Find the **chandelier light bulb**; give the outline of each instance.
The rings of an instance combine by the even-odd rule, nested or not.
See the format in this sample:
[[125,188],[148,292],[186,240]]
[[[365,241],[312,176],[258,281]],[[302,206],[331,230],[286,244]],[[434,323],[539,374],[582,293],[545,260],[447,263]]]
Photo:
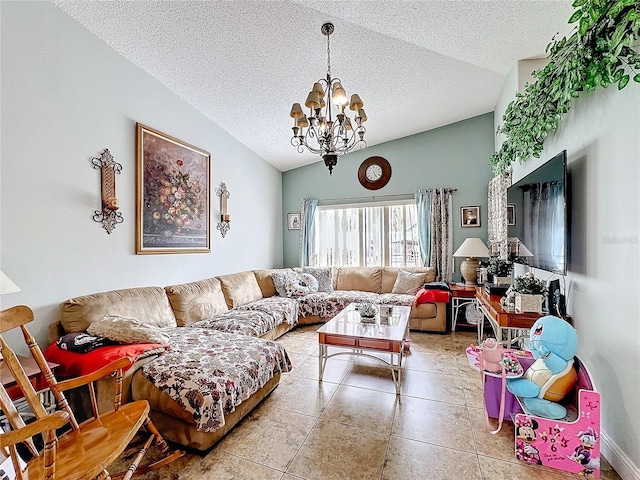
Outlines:
[[348,102],[346,92],[342,86],[340,82],[335,82],[333,86],[333,103],[339,106],[346,105]]

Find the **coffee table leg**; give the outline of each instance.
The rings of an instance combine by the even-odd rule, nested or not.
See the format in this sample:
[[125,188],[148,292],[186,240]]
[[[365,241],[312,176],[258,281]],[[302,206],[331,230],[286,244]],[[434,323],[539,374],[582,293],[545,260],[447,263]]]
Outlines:
[[320,344],[319,347],[319,358],[318,356],[319,362],[319,381],[322,382],[325,363],[326,361],[327,346],[323,344]]
[[[402,378],[402,352],[398,354],[391,354],[391,363],[390,368],[391,366],[392,377],[394,382],[397,395],[400,395]],[[395,362],[393,357],[397,356],[397,365]]]

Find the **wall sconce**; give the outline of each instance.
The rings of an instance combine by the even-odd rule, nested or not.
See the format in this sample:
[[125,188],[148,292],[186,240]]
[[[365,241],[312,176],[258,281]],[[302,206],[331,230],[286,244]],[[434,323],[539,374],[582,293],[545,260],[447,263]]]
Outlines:
[[220,232],[223,238],[225,237],[227,233],[230,229],[230,216],[228,213],[228,199],[230,195],[225,183],[221,182],[219,187],[216,190],[216,195],[220,197],[220,220],[217,224],[217,228]]
[[121,213],[117,212],[119,205],[115,190],[115,173],[121,174],[122,165],[114,161],[113,157],[107,148],[100,157],[91,158],[92,168],[101,170],[101,189],[102,211],[98,210],[94,211],[93,220],[101,223],[109,235],[118,223],[122,223],[124,219]]

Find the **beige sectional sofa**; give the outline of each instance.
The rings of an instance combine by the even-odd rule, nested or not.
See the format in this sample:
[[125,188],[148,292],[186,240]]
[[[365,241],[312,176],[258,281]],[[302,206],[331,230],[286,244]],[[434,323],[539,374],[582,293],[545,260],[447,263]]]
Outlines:
[[[393,293],[399,269],[384,267],[345,267],[331,269],[333,292],[317,292],[300,298],[289,298],[278,295],[273,278],[274,272],[294,272],[290,269],[246,271],[188,283],[163,287],[141,287],[93,294],[69,299],[61,304],[61,333],[84,332],[90,324],[106,315],[135,319],[170,335],[171,352],[139,360],[126,374],[123,391],[123,401],[146,399],[150,402],[152,419],[165,438],[195,449],[206,450],[215,443],[278,385],[281,373],[287,371],[290,364],[281,345],[273,341],[298,324],[308,324],[326,321],[350,302],[366,301],[411,305],[410,327],[415,330],[446,332],[446,303],[413,304],[413,295]],[[234,408],[226,408],[223,420],[209,418],[208,428],[203,428],[203,409],[173,395],[182,369],[188,369],[195,359],[203,364],[218,361],[220,344],[225,346],[223,350],[248,348],[270,349],[269,360],[274,364],[270,378],[262,378],[250,393],[243,390],[234,397]],[[435,273],[431,268],[405,268],[412,273],[424,273],[424,282],[434,281]],[[107,389],[104,383],[98,391],[99,403],[107,405]],[[167,369],[173,363],[178,365],[170,386],[162,383],[174,374]],[[203,394],[191,391],[189,398],[200,398]]]

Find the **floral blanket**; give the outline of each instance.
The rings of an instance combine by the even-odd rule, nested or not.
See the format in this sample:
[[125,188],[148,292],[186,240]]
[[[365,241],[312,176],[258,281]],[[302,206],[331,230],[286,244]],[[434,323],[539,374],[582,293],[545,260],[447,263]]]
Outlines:
[[299,305],[300,316],[304,317],[311,316],[319,316],[325,318],[330,318],[336,315],[348,305],[351,303],[358,303],[371,302],[381,304],[392,305],[411,306],[414,297],[412,295],[387,293],[385,294],[378,294],[369,292],[355,291],[334,291],[330,293],[324,292],[318,292],[309,294],[302,297],[297,297]]
[[210,317],[210,318],[196,322],[190,325],[189,328],[202,328],[228,332],[257,337],[262,335],[273,329],[277,326],[274,316],[266,312],[247,310],[240,310],[234,309],[234,310]]
[[168,395],[193,416],[197,429],[206,432],[212,432],[225,424],[224,416],[234,411],[237,406],[266,384],[276,374],[291,371],[291,363],[283,346],[276,342],[219,331],[196,328],[179,328],[169,333],[171,350],[152,362],[143,366],[142,371],[145,377],[156,387]]
[[263,298],[238,307],[233,308],[235,311],[250,310],[255,311],[259,311],[271,314],[275,318],[276,326],[286,322],[291,325],[296,325],[298,321],[298,314],[299,310],[297,300],[294,298],[275,296]]

